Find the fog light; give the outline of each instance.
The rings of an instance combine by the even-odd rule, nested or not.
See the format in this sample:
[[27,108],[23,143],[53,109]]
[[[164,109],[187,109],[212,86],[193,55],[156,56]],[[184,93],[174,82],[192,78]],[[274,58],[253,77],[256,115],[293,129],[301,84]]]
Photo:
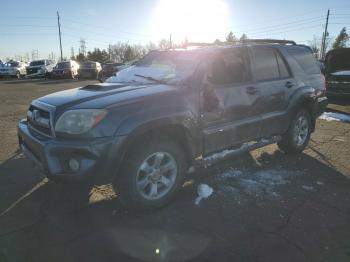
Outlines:
[[77,172],[79,170],[80,166],[80,165],[79,161],[73,158],[69,160],[69,167],[73,172]]

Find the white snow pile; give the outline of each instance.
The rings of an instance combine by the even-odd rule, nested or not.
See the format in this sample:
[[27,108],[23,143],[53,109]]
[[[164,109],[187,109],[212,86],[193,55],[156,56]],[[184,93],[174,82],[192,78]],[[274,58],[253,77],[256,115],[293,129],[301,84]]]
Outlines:
[[197,192],[198,196],[195,200],[195,204],[198,205],[202,199],[205,199],[209,197],[213,192],[213,188],[212,188],[206,184],[200,184],[199,186],[198,184]]
[[350,123],[350,116],[345,114],[338,113],[332,112],[325,112],[318,118],[320,119],[328,121],[337,121],[346,122]]
[[266,197],[275,198],[279,196],[275,191],[279,185],[280,186],[289,183],[291,177],[300,175],[302,172],[297,170],[269,169],[255,172],[249,171],[243,171],[235,169],[229,169],[219,175],[218,179],[219,185],[218,184],[219,189],[218,194],[238,200],[241,199],[242,192],[246,193],[245,194],[257,197]]
[[350,76],[350,70],[342,70],[344,71],[340,71],[330,74],[332,75],[337,76],[341,75],[339,76]]
[[314,187],[313,186],[303,185],[302,188],[307,191],[314,191]]

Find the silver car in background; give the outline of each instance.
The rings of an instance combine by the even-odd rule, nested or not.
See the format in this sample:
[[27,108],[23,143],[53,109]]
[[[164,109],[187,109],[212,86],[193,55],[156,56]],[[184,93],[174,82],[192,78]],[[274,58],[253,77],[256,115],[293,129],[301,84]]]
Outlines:
[[16,61],[10,61],[5,63],[0,66],[0,76],[3,77],[15,77],[19,79],[20,78],[26,75],[26,65],[24,62]]
[[29,66],[26,69],[28,78],[35,77],[49,77],[53,69],[56,65],[56,61],[47,59],[43,59],[41,60],[37,60],[30,62]]

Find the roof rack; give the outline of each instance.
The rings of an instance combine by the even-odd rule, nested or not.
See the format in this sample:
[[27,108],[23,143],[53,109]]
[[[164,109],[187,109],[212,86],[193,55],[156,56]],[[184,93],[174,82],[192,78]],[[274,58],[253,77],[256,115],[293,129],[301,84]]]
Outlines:
[[186,46],[196,46],[200,47],[211,46],[225,45],[224,46],[228,45],[237,44],[251,43],[268,44],[276,44],[293,45],[297,45],[295,41],[289,40],[268,39],[246,39],[244,40],[237,40],[233,42],[222,42],[216,41],[213,43],[207,43],[195,42],[187,43]]
[[279,44],[283,44],[288,45],[286,44],[293,45],[297,45],[295,41],[290,40],[286,40],[270,39],[244,39],[246,40],[238,41],[240,43],[268,43]]

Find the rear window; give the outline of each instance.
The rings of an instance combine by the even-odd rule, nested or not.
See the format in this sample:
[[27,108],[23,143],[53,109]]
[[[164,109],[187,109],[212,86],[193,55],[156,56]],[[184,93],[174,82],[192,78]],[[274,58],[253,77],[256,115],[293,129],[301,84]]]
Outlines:
[[288,53],[295,59],[300,66],[305,72],[307,74],[320,74],[320,70],[319,66],[316,61],[316,60],[312,54],[308,49],[304,48],[290,48],[289,50],[288,48]]
[[256,80],[260,81],[276,79],[280,78],[279,68],[274,50],[271,48],[253,48],[253,52],[255,60],[255,74]]

